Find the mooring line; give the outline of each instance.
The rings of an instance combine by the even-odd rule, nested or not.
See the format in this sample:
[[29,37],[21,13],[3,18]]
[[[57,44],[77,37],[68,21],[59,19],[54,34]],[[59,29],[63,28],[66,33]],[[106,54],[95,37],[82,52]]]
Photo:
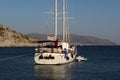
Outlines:
[[29,54],[20,55],[12,57],[4,58],[5,59],[0,59],[0,62],[3,61],[14,59],[20,57],[26,56],[31,54],[33,53],[27,53]]

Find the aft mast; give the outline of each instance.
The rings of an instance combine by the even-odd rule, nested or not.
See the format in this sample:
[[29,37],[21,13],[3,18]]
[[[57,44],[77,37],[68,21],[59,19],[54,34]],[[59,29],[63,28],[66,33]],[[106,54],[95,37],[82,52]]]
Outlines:
[[66,5],[66,0],[62,0],[63,7],[62,18],[63,16],[62,21],[63,26],[62,24],[63,27],[63,34],[62,32],[63,36],[63,40],[61,41],[66,42],[70,42],[69,35],[69,28],[67,14],[66,10],[67,6],[66,8],[67,3]]

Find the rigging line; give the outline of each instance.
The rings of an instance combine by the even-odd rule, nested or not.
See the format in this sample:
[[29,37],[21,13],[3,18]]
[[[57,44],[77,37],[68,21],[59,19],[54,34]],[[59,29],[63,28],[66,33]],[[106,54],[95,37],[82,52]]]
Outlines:
[[29,54],[20,55],[12,57],[4,58],[5,59],[0,59],[0,62],[3,61],[9,60],[21,57],[26,56],[31,54],[33,53],[27,53]]

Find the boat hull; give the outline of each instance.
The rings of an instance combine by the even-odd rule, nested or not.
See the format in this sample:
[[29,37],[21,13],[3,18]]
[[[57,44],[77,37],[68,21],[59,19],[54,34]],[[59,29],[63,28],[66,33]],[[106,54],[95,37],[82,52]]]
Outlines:
[[34,59],[37,65],[38,64],[62,64],[69,63],[75,60],[76,56],[76,55],[67,54],[67,55],[59,53],[42,53],[44,54],[40,53],[35,53],[35,55]]

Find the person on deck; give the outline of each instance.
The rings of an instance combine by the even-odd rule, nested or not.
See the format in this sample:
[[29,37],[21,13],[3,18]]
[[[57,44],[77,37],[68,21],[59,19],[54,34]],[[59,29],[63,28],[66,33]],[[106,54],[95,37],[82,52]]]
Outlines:
[[58,48],[58,39],[56,39],[55,44],[55,48]]

